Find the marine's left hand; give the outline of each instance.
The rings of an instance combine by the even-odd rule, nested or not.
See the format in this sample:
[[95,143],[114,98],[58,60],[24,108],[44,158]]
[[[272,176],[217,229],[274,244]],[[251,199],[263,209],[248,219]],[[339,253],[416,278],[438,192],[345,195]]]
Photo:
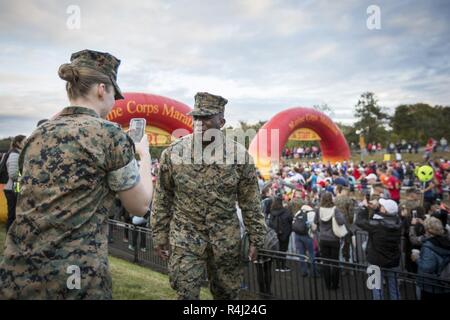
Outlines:
[[250,261],[254,262],[257,258],[257,251],[255,246],[254,245],[250,245],[249,248],[249,255]]

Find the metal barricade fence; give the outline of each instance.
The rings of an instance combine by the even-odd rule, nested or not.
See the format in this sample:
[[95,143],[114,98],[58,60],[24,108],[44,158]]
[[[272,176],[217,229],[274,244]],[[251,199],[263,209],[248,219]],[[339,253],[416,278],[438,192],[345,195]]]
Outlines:
[[[241,292],[241,297],[248,299],[320,300],[362,300],[373,299],[374,291],[369,289],[368,280],[371,276],[368,272],[368,267],[364,252],[364,244],[367,240],[367,233],[359,231],[355,233],[356,239],[356,247],[358,263],[350,263],[321,258],[311,261],[308,257],[290,252],[280,252],[265,250],[260,250],[258,254],[258,261],[248,263],[244,268],[244,281]],[[154,254],[151,234],[151,230],[113,220],[109,220],[109,251],[111,255],[145,266],[162,273],[167,273],[167,263]],[[420,289],[425,287],[429,291],[439,292],[443,291],[450,292],[450,281],[443,281],[436,278],[420,276],[398,270],[381,270],[379,285],[381,290],[375,293],[381,298],[386,299],[399,298],[403,300],[414,300],[420,298]],[[286,267],[291,271],[275,271],[277,263],[285,259]],[[305,263],[309,274],[305,277],[300,267],[300,263]],[[377,273],[371,277],[376,280]],[[205,283],[207,278],[205,273]]]
[[154,270],[163,273],[167,273],[167,262],[155,255],[153,251],[153,243],[150,229],[136,226],[132,224],[123,223],[115,220],[109,220],[109,252],[114,256],[149,267]]
[[353,248],[354,252],[353,257],[355,263],[363,265],[367,265],[366,252],[367,245],[368,241],[368,232],[360,230],[356,230],[354,233],[354,242],[352,241]]

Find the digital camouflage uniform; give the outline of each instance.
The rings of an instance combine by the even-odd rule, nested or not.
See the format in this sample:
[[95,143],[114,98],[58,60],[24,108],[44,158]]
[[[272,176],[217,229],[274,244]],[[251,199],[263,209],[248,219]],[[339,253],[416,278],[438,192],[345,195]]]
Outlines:
[[409,219],[413,218],[412,217],[412,210],[415,209],[420,206],[420,200],[406,199],[405,200],[401,200],[399,205],[400,210],[400,212],[404,205],[405,206],[408,216]]
[[348,224],[353,224],[354,203],[352,199],[349,196],[345,195],[337,195],[334,201],[335,205],[344,215]]
[[342,254],[345,260],[351,262],[351,254],[353,229],[352,227],[353,223],[354,205],[353,200],[349,196],[345,195],[337,195],[334,201],[336,207],[342,212],[345,217],[347,230],[349,231],[343,239]]
[[[16,218],[7,235],[3,261],[0,265],[0,299],[111,299],[111,279],[108,269],[107,247],[108,213],[113,205],[116,192],[129,189],[139,182],[139,171],[134,155],[134,145],[130,138],[114,123],[101,119],[94,110],[82,107],[72,106],[66,108],[54,119],[38,127],[26,141],[19,160],[22,171],[21,192],[18,198]],[[70,276],[74,275],[69,266],[80,267],[81,289],[69,289],[67,285]]]
[[[236,207],[237,202],[241,208],[244,223],[249,234],[250,242],[258,248],[263,246],[266,233],[264,219],[260,205],[260,197],[255,166],[248,161],[244,164],[202,164],[189,163],[173,163],[172,154],[180,154],[185,150],[193,147],[194,141],[192,133],[171,144],[161,155],[160,170],[156,185],[154,202],[151,216],[154,245],[164,245],[170,243],[169,272],[171,287],[178,292],[178,299],[198,299],[202,280],[205,273],[205,263],[210,285],[210,289],[215,299],[237,299],[240,286],[243,279],[240,255],[240,230]],[[213,113],[222,112],[226,99],[202,93],[197,95],[194,115],[202,115],[202,111],[209,115],[212,109]],[[247,152],[242,145],[231,142],[235,148],[239,148],[249,157]],[[224,139],[223,146],[223,158],[227,154]]]
[[[405,207],[407,212],[407,216],[405,217],[402,216],[402,250],[405,254],[405,267],[408,272],[412,272],[417,273],[417,264],[411,260],[411,251],[414,247],[410,240],[409,234],[410,234],[411,221],[413,217],[412,210],[417,209],[420,205],[420,200],[407,199],[401,200],[399,205],[401,213],[403,207]],[[417,225],[416,228],[420,228]]]

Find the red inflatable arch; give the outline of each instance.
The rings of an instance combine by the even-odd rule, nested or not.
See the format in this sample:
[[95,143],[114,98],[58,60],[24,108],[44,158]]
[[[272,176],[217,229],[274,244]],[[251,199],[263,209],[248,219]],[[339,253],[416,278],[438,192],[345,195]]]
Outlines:
[[[326,115],[312,108],[295,107],[283,111],[277,114],[261,128],[250,144],[249,152],[253,157],[258,168],[263,176],[268,177],[271,166],[271,159],[274,160],[274,156],[279,156],[290,135],[296,130],[302,128],[306,128],[314,131],[321,139],[320,143],[323,161],[336,162],[350,159],[350,149],[344,136],[336,124]],[[278,129],[278,135],[270,133],[272,129]],[[278,149],[272,151],[272,146]],[[272,141],[272,137],[279,141]]]
[[[192,132],[192,117],[186,115],[192,108],[178,101],[162,96],[151,94],[129,92],[123,94],[125,99],[121,100],[117,100],[115,105],[110,113],[108,114],[107,119],[114,122],[119,123],[122,127],[127,128],[132,118],[145,118],[147,122],[147,126],[146,131],[149,136],[150,144],[165,146],[170,143],[170,137],[175,130],[180,129],[184,129],[186,134]],[[175,137],[178,138],[184,134],[179,134]]]

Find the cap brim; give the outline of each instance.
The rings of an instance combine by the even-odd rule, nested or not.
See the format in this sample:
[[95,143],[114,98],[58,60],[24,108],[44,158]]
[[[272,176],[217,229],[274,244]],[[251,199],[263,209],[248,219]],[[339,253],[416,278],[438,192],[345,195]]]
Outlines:
[[124,96],[123,96],[121,91],[115,80],[111,77],[110,77],[115,90],[115,100],[120,100],[124,99]]

